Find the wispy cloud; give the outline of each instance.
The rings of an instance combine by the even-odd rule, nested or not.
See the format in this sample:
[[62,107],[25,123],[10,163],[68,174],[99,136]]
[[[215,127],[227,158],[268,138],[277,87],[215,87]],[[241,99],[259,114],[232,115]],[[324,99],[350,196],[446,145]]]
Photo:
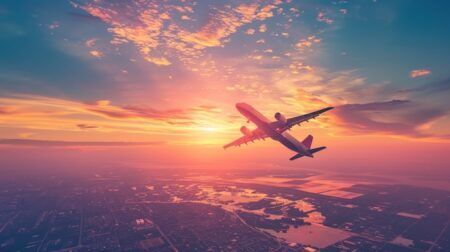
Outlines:
[[358,104],[347,104],[336,107],[334,113],[334,124],[345,128],[347,134],[376,133],[397,136],[404,136],[416,138],[449,138],[450,135],[438,135],[422,131],[424,125],[430,124],[434,121],[447,115],[446,109],[432,108],[427,108],[419,107],[413,102],[406,100],[391,100],[393,101]]
[[429,75],[431,74],[431,70],[427,69],[416,69],[418,70],[413,70],[410,72],[410,76],[411,78],[415,78]]
[[[215,106],[205,105],[176,109],[160,110],[146,106],[128,105],[113,105],[109,100],[101,100],[94,102],[84,102],[43,96],[14,94],[7,97],[0,97],[0,105],[6,113],[0,113],[0,119],[3,127],[12,129],[13,136],[25,132],[30,132],[39,137],[48,135],[40,133],[51,131],[52,138],[58,136],[65,140],[82,138],[95,139],[103,139],[133,139],[138,136],[142,139],[165,139],[172,142],[185,143],[185,139],[196,135],[200,136],[204,128],[225,129],[228,125],[223,124],[225,115],[221,117],[221,110]],[[84,135],[79,135],[81,129]],[[3,133],[3,137],[8,136]]]
[[89,129],[93,129],[98,128],[98,126],[85,124],[77,124],[76,126],[79,128],[84,130]]
[[56,22],[53,22],[47,27],[52,30],[59,28],[60,24],[59,26],[59,22],[55,21]]
[[0,106],[0,115],[3,114],[3,115],[10,114],[14,113],[14,108],[11,106]]
[[92,142],[86,141],[88,142],[76,141],[64,141],[44,140],[22,139],[0,139],[0,145],[28,146],[41,147],[87,147],[92,146],[90,147],[102,146],[107,147],[136,146],[162,145],[164,142],[155,141],[153,142]]

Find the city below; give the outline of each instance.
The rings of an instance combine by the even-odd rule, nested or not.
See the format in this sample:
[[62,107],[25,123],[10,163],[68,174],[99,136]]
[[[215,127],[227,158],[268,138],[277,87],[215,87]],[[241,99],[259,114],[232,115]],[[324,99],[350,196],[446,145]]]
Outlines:
[[0,251],[434,251],[450,251],[450,194],[448,190],[396,183],[379,183],[381,178],[369,175],[347,176],[302,170],[244,171],[235,170],[216,172],[201,170],[151,170],[128,168],[110,168],[80,176],[28,176],[2,181],[0,193]]

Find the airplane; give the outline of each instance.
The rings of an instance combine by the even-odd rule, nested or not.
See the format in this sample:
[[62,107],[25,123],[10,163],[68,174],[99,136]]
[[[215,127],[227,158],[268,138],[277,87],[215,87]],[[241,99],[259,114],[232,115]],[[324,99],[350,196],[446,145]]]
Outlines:
[[279,142],[289,149],[296,152],[296,154],[290,158],[291,161],[305,156],[312,158],[314,153],[318,152],[326,148],[325,146],[315,148],[311,148],[313,136],[309,134],[301,143],[286,131],[296,125],[299,125],[303,122],[307,122],[312,119],[329,110],[333,109],[333,107],[327,107],[317,111],[291,118],[287,118],[279,112],[275,113],[274,118],[275,116],[276,121],[272,122],[258,111],[248,104],[244,103],[236,103],[236,109],[250,122],[252,122],[258,127],[252,131],[245,126],[241,126],[240,131],[242,132],[243,136],[230,143],[223,146],[224,149],[234,146],[238,146],[252,142],[269,137],[274,140]]

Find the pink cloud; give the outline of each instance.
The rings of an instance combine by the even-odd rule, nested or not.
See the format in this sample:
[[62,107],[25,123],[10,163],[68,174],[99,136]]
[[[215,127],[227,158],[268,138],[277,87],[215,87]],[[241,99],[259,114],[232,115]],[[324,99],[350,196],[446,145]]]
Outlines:
[[93,38],[94,39],[90,39],[86,40],[85,45],[90,48],[94,47],[96,43],[97,39]]
[[327,24],[331,24],[335,21],[328,17],[327,17],[325,13],[323,12],[319,12],[316,18],[317,21],[326,23]]

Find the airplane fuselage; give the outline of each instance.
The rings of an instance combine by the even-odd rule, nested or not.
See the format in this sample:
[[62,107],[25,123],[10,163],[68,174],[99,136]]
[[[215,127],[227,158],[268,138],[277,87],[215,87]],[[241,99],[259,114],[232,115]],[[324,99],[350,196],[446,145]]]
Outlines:
[[245,103],[237,103],[236,107],[239,112],[250,121],[252,121],[259,129],[263,131],[271,138],[279,142],[289,149],[291,150],[311,157],[312,155],[306,147],[287,132],[280,131],[276,128],[272,126],[270,120],[263,115],[255,109],[249,105]]

